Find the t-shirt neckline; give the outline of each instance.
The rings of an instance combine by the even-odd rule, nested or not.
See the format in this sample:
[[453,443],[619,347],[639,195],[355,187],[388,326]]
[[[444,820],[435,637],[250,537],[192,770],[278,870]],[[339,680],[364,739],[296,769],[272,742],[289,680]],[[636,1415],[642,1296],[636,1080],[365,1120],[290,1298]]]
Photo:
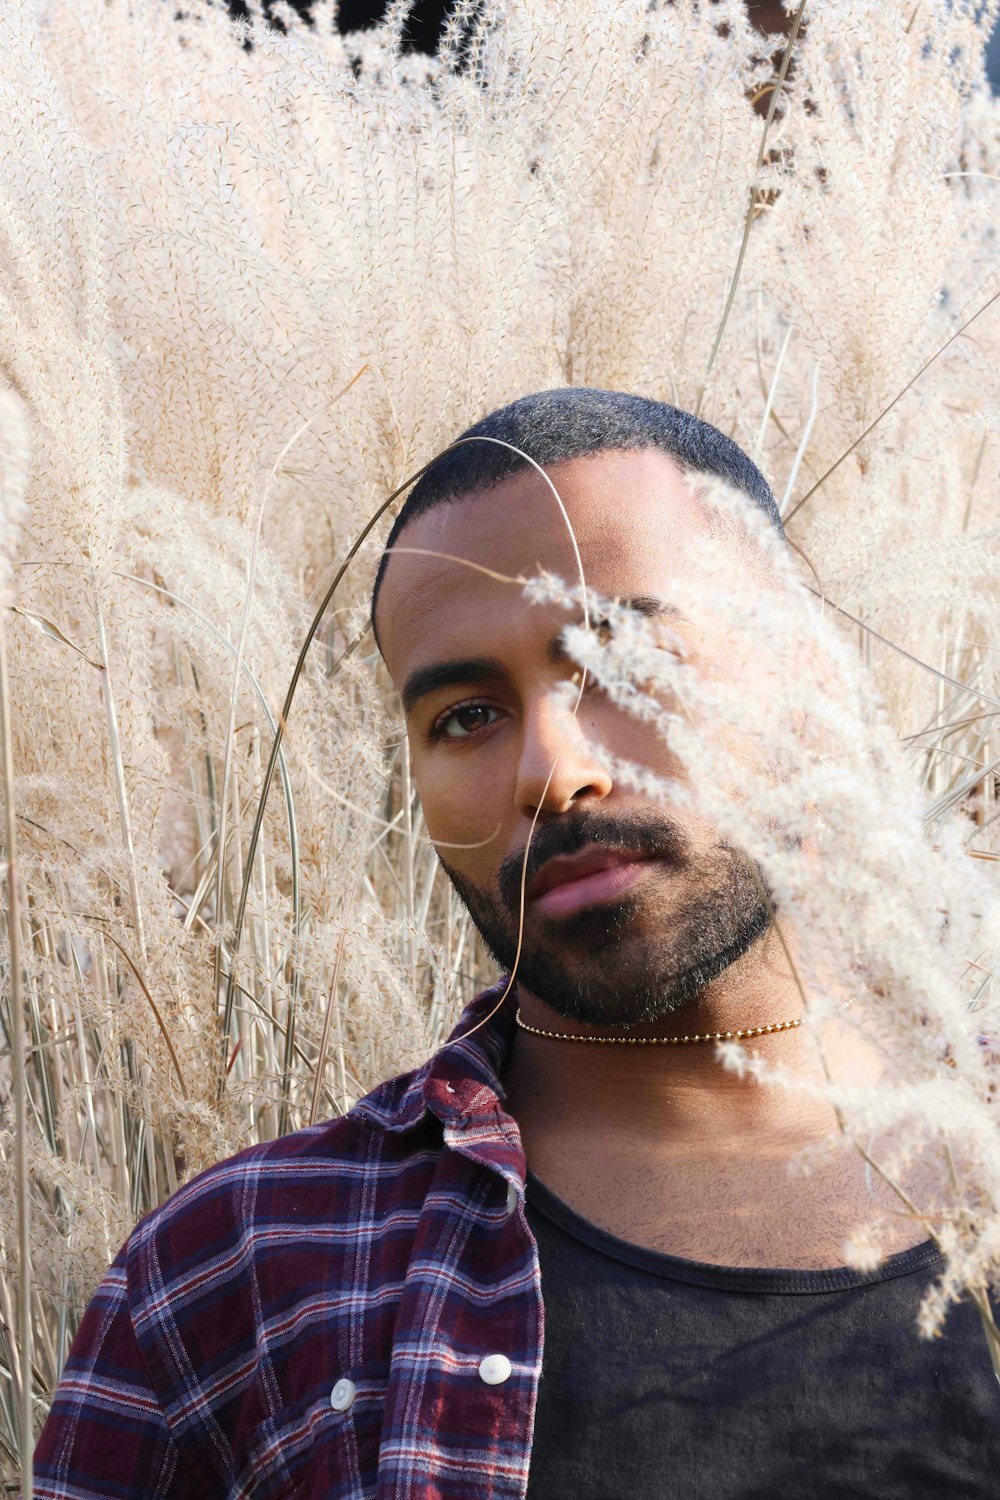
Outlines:
[[657,1251],[629,1242],[590,1222],[559,1197],[528,1168],[526,1176],[526,1199],[529,1209],[535,1209],[568,1234],[598,1252],[659,1277],[698,1286],[745,1293],[811,1294],[852,1289],[902,1276],[933,1266],[941,1257],[932,1239],[888,1256],[875,1271],[863,1272],[845,1266],[813,1270],[766,1267],[736,1267],[692,1260]]

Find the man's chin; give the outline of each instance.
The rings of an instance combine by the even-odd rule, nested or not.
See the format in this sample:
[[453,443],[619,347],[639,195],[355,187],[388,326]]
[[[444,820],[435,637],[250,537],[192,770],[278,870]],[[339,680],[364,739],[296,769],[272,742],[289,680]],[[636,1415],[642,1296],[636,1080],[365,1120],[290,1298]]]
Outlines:
[[616,927],[591,921],[586,930],[586,940],[563,929],[537,941],[527,932],[517,976],[524,988],[565,1019],[608,1027],[625,1027],[661,1020],[697,1003],[710,984],[761,940],[770,923],[762,910],[728,941],[700,952],[694,940],[682,950],[692,961],[677,963],[678,953],[657,952],[656,936],[662,932],[662,924],[655,924],[652,931],[633,917]]
[[663,1005],[663,997],[616,993],[597,993],[591,988],[571,993],[567,990],[553,992],[551,988],[539,997],[560,1019],[607,1029],[626,1031],[640,1024],[658,1021],[672,1014],[673,1007]]
[[551,949],[527,950],[522,953],[517,976],[518,984],[563,1019],[602,1027],[625,1028],[666,1017],[691,998],[689,986],[683,986],[675,996],[672,976],[662,976],[662,982],[652,982],[648,961],[632,965],[619,940],[613,956],[592,950],[592,957],[581,966],[579,951],[570,963],[561,963],[559,954]]
[[533,942],[575,969],[613,946],[618,954],[630,947],[648,967],[650,951],[658,931],[662,930],[662,920],[656,920],[635,897],[625,897],[562,915],[542,916],[536,913],[529,916],[525,929],[525,942]]

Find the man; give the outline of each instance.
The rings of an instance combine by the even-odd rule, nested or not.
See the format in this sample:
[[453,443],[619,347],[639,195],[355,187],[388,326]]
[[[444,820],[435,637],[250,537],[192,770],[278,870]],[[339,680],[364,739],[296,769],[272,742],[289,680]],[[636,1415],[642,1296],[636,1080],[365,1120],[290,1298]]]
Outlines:
[[[960,1304],[934,1343],[916,1337],[915,1310],[937,1264],[923,1225],[901,1213],[881,1267],[864,1275],[842,1265],[847,1234],[896,1203],[849,1155],[792,1178],[787,1162],[835,1128],[823,1102],[723,1071],[705,1034],[754,1034],[753,1046],[809,1081],[817,1065],[799,1021],[802,1003],[757,871],[693,809],[663,809],[615,781],[616,757],[645,761],[662,778],[685,776],[669,748],[586,683],[575,715],[566,706],[565,609],[526,604],[513,579],[542,569],[573,577],[569,519],[589,585],[677,633],[693,661],[720,649],[711,632],[680,620],[668,594],[710,521],[687,472],[713,474],[744,490],[781,530],[766,481],[731,440],[684,412],[618,393],[567,389],[520,399],[469,430],[482,440],[450,449],[414,487],[394,526],[372,600],[377,639],[404,705],[416,786],[449,875],[502,968],[515,973],[469,1003],[448,1043],[420,1069],[380,1085],[346,1116],[252,1148],[196,1177],[136,1227],[87,1310],[38,1449],[38,1496],[203,1496],[610,1500],[614,1497],[983,1497],[996,1493],[1000,1400],[975,1311]],[[824,1047],[833,1075],[876,1078],[882,1064],[831,1023]],[[730,535],[732,569],[754,569],[752,550]],[[540,473],[512,449],[527,451],[557,486],[565,517]]]

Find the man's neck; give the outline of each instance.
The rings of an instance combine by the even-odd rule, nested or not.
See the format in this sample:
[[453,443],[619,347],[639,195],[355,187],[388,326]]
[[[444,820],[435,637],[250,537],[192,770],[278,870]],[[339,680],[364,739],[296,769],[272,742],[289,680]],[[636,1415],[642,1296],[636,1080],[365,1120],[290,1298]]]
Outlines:
[[[838,1121],[822,1090],[828,1075],[838,1081],[873,1084],[884,1074],[883,1060],[842,1021],[830,1021],[821,1029],[822,1056],[810,1027],[748,1039],[745,1046],[785,1073],[786,1084],[763,1083],[723,1068],[713,1043],[639,1045],[555,1040],[517,1029],[502,1077],[509,1111],[518,1123],[529,1167],[577,1211],[623,1238],[671,1253],[729,1264],[808,1266],[840,1264],[842,1244],[850,1232],[881,1209],[894,1215],[900,1202],[885,1185],[877,1182],[875,1199],[859,1155],[850,1151],[818,1167],[807,1180],[789,1177],[788,1164],[800,1152],[838,1139]],[[790,1020],[803,1013],[800,991],[782,950],[773,940],[734,964],[693,1007],[631,1030],[646,1036],[732,1031]],[[541,1029],[592,1034],[600,1030],[564,1020],[538,996],[519,992],[522,1018]],[[899,1222],[891,1250],[926,1238],[923,1225]]]
[[[874,1058],[861,1059],[856,1036],[833,1024],[825,1030],[822,1060],[813,1034],[803,1027],[745,1039],[743,1045],[791,1075],[798,1088],[769,1087],[723,1068],[711,1041],[661,1045],[652,1038],[735,1031],[782,1023],[802,1016],[803,1002],[796,978],[773,931],[708,987],[697,1000],[664,1017],[629,1028],[628,1035],[651,1040],[633,1045],[594,1040],[576,1042],[543,1038],[518,1028],[504,1074],[505,1086],[535,1134],[573,1132],[574,1137],[613,1136],[642,1140],[645,1148],[672,1153],[679,1143],[768,1135],[827,1133],[831,1123],[830,1108],[809,1095],[809,1084],[822,1084],[825,1067],[844,1065],[849,1055],[853,1078],[865,1062],[869,1073],[877,1065]],[[615,1030],[568,1021],[539,997],[519,989],[521,1016],[539,1029],[597,1037],[616,1035]]]

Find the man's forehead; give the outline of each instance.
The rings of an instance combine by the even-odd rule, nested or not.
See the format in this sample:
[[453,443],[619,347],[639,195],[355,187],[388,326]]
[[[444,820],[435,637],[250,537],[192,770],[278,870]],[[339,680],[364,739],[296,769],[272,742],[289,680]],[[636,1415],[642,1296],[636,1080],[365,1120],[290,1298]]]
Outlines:
[[379,631],[389,665],[430,635],[449,633],[449,625],[501,610],[523,610],[524,604],[517,581],[548,570],[574,584],[579,578],[573,542],[578,545],[588,584],[600,593],[616,596],[653,596],[665,577],[679,568],[685,539],[704,528],[704,513],[678,466],[664,453],[644,451],[633,453],[604,453],[553,466],[549,472],[566,512],[566,517],[542,477],[534,470],[522,471],[492,489],[435,506],[404,528],[389,564],[379,602]]

